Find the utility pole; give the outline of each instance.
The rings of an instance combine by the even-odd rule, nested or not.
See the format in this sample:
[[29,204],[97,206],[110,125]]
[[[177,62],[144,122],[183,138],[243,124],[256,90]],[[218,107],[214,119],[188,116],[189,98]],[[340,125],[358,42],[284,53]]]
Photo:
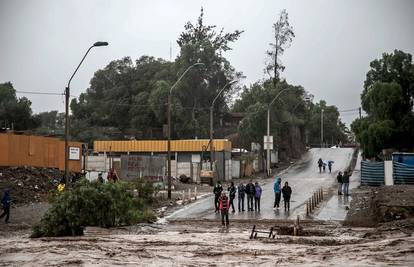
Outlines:
[[167,152],[167,165],[168,185],[168,199],[171,199],[171,143],[170,145],[171,141],[171,91],[168,95],[168,102],[167,109],[168,107],[167,117],[167,121],[168,125],[167,134],[168,138],[167,145],[168,154]]
[[359,119],[362,119],[362,115],[361,112],[362,114],[361,108],[362,107],[357,108],[359,109]]
[[210,143],[209,141],[210,149],[210,170],[213,171],[213,158],[214,160],[213,151],[213,103],[210,108]]
[[69,148],[68,144],[69,134],[69,87],[66,87],[65,90],[65,162],[64,166],[65,170],[65,185],[68,186],[69,184],[68,177],[69,179],[69,160],[68,162],[69,154]]
[[321,109],[321,149],[323,146],[323,117],[324,109]]

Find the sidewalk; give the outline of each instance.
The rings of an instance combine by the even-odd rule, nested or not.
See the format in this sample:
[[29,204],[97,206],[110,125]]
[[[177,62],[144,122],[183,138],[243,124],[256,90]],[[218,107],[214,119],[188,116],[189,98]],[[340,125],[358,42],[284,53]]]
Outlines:
[[315,216],[316,219],[323,220],[336,220],[343,221],[345,218],[348,212],[347,208],[349,208],[352,197],[352,191],[360,185],[360,170],[362,157],[361,156],[361,152],[359,152],[358,155],[355,167],[350,180],[350,196],[337,195],[336,190],[334,193],[326,203],[320,208],[320,212]]

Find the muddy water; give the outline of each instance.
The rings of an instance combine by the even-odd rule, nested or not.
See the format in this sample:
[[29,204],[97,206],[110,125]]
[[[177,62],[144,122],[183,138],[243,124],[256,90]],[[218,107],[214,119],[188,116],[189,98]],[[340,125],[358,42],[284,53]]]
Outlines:
[[190,225],[145,226],[134,229],[126,229],[109,230],[94,228],[88,228],[84,237],[77,237],[30,239],[25,235],[19,235],[0,239],[0,266],[62,266],[71,265],[94,266],[98,265],[109,266],[117,265],[130,266],[212,266],[216,265],[235,266],[304,266],[338,265],[357,266],[384,265],[414,266],[414,236],[398,235],[379,240],[367,240],[361,237],[366,230],[342,230],[331,236],[298,237],[284,236],[278,236],[274,239],[261,238],[250,241],[248,229],[241,227],[235,227],[228,230],[212,225],[199,225]]

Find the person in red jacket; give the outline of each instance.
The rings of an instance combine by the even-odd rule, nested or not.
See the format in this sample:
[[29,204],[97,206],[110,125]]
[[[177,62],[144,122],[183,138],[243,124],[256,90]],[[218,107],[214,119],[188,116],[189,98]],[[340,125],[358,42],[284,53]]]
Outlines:
[[229,217],[228,213],[230,206],[229,199],[224,191],[223,191],[219,200],[219,209],[221,213],[222,222],[222,226],[223,225],[229,226]]

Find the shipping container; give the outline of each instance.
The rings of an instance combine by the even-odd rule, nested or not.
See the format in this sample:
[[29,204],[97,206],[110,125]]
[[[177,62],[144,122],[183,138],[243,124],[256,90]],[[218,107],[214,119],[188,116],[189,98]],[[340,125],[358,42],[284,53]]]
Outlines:
[[[26,135],[18,135],[9,133],[0,134],[0,166],[28,166],[48,168],[56,168],[64,171],[65,151],[64,141],[57,138]],[[78,142],[69,142],[70,153],[69,162],[69,170],[73,172],[80,172],[82,164],[82,143]]]
[[[167,146],[168,140],[128,140],[126,141],[94,141],[94,147],[93,145],[94,152],[98,153],[103,152],[155,152],[155,153],[168,151]],[[199,139],[195,140],[171,140],[171,152],[200,152],[206,149],[208,145],[209,141],[208,139]],[[226,139],[214,139],[213,142],[213,147],[215,151],[220,151],[231,152],[231,142]]]

